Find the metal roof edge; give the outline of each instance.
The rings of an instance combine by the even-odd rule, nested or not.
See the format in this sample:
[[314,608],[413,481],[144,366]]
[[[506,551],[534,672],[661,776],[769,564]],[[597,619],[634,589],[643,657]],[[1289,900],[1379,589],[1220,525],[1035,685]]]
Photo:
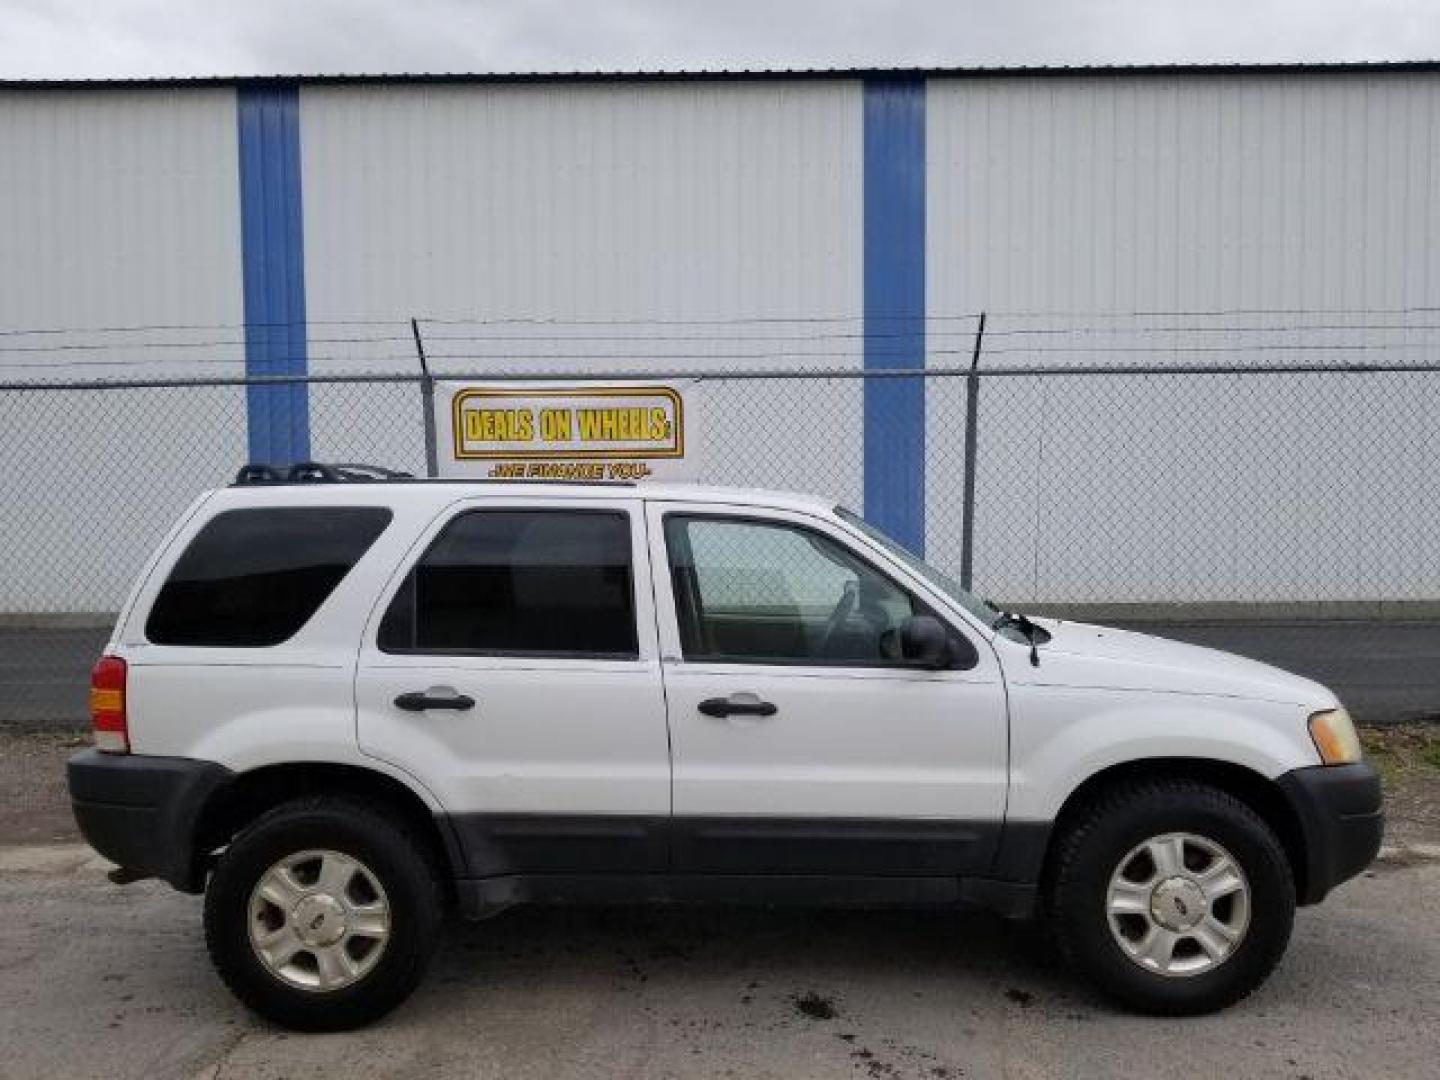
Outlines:
[[264,85],[337,86],[361,85],[666,83],[670,82],[824,80],[847,79],[937,79],[1099,76],[1365,74],[1440,73],[1440,60],[1239,63],[1178,63],[1118,65],[1025,65],[1008,66],[799,68],[445,73],[402,72],[388,73],[173,76],[62,79],[0,79],[0,89],[25,90],[159,88],[211,88]]

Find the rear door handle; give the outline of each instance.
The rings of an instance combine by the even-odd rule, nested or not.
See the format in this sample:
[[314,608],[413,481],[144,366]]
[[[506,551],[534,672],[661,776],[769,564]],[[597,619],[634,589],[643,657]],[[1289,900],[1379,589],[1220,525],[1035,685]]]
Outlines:
[[474,698],[445,688],[432,688],[426,691],[414,691],[401,694],[394,699],[394,705],[400,709],[412,712],[421,712],[429,710],[441,710],[464,711],[473,708],[475,704]]
[[767,717],[774,715],[778,710],[773,703],[759,699],[756,695],[748,693],[739,693],[726,698],[712,698],[701,701],[697,707],[702,714],[714,717],[746,716]]

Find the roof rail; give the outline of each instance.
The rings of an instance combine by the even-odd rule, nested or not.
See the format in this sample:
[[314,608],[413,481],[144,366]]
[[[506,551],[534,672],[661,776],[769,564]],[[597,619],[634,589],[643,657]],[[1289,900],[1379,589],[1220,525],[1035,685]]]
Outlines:
[[[370,464],[303,462],[286,466],[247,462],[238,471],[231,486],[267,486],[322,483],[427,482],[411,473]],[[579,481],[553,478],[511,478],[463,477],[447,479],[451,482],[502,485],[506,484],[634,488],[636,482],[619,480]]]
[[234,481],[234,486],[252,486],[274,484],[364,482],[413,479],[413,474],[370,464],[356,463],[299,462],[288,466],[278,466],[261,463],[248,463],[240,468]]

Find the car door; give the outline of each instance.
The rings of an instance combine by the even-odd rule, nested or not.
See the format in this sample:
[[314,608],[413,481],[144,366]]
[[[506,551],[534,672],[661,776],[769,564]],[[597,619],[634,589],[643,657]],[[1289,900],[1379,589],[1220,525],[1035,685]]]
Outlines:
[[[1001,672],[987,642],[914,579],[825,517],[798,512],[658,501],[647,506],[672,746],[675,870],[686,873],[946,876],[983,871],[992,859],[1005,809],[1007,724]],[[938,615],[953,636],[957,663],[948,670],[923,670],[898,659],[898,629],[908,616]]]
[[389,584],[364,633],[355,682],[361,750],[407,771],[435,793],[455,828],[471,876],[652,872],[665,870],[670,799],[669,752],[641,503],[625,498],[536,499],[490,497],[454,506],[427,530]]

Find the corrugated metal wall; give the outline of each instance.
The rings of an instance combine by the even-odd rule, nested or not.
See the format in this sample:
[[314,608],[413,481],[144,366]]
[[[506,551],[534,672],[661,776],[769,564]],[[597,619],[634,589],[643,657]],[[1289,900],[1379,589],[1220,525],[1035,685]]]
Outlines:
[[1369,309],[1436,303],[1440,278],[1440,75],[1293,75],[1277,76],[1060,77],[932,80],[929,85],[930,296],[936,309],[1065,312],[1266,309]]
[[183,90],[0,92],[0,230],[6,256],[0,260],[0,326],[7,328],[55,328],[240,323],[238,207],[234,92],[221,89]]
[[858,83],[834,82],[302,88],[301,114],[306,210],[307,289],[312,320],[408,316],[591,319],[719,318],[853,312],[859,308],[860,199]]
[[[309,367],[414,369],[404,319],[427,316],[439,370],[721,366],[860,367],[865,308],[863,84],[861,80],[300,86],[298,110]],[[929,78],[924,87],[927,361],[933,367],[967,363],[976,310],[991,311],[989,363],[1095,364],[1115,344],[1134,362],[1178,362],[1197,333],[1222,358],[1245,358],[1254,342],[1336,342],[1309,327],[1337,313],[1384,317],[1440,301],[1440,74],[1189,75]],[[1404,447],[1404,425],[1440,413],[1433,379],[1388,413],[1372,382],[1309,378],[1256,381],[1059,380],[988,384],[982,401],[977,583],[1006,599],[1329,598],[1434,596],[1440,538],[1411,526],[1396,507],[1440,504],[1440,461]],[[93,375],[243,370],[243,286],[235,89],[173,87],[0,93],[0,329],[70,329],[60,336],[6,336],[0,375]],[[717,389],[709,402],[713,479],[819,490],[859,506],[865,449],[860,384],[792,382]],[[85,576],[85,501],[46,498],[57,486],[78,486],[104,444],[86,425],[144,426],[144,408],[119,415],[98,404],[84,423],[51,426],[24,450],[18,510],[0,518],[0,541],[18,572],[81,608],[120,591],[124,571]],[[413,391],[316,391],[309,401],[312,452],[326,458],[386,455],[418,467]],[[224,474],[246,453],[245,415],[214,399],[195,415],[166,404],[164,429],[133,440],[136,475]],[[952,379],[927,387],[924,522],[930,555],[956,566],[964,385]],[[1339,338],[1357,351],[1399,345],[1420,356],[1430,338],[1380,329]],[[168,519],[179,488],[137,488],[135,520]],[[1222,312],[1187,337],[1140,313]],[[1282,531],[1294,548],[1280,564],[1246,557]],[[1031,356],[1021,329],[1073,329]],[[1240,334],[1263,308],[1275,335]],[[1365,400],[1364,422],[1325,424]],[[79,333],[75,330],[160,325],[166,330]],[[137,349],[162,338],[193,349]]]
[[[85,378],[243,372],[234,91],[186,90],[0,92],[0,330],[0,379]],[[0,577],[0,610],[27,610],[42,597],[50,608],[85,610],[117,602],[155,539],[150,523],[172,520],[194,494],[187,476],[224,476],[245,452],[245,415],[224,407],[215,393],[193,395],[187,408],[174,408],[174,393],[152,392],[47,401],[54,416],[36,417],[37,399],[0,394],[0,431],[6,432],[0,542],[6,567]],[[150,478],[129,488],[120,516],[99,516],[93,492],[115,473],[116,430],[129,427],[136,435],[125,440],[125,475]],[[164,340],[179,348],[143,347]]]
[[[1297,76],[1062,77],[932,80],[929,86],[928,305],[933,316],[990,310],[988,362],[1055,366],[1426,359],[1426,316],[1406,309],[1440,306],[1440,79],[1433,75]],[[1434,531],[1407,527],[1401,507],[1440,506],[1440,465],[1433,440],[1406,437],[1440,413],[1438,381],[1319,376],[1264,379],[1029,379],[987,384],[981,410],[976,569],[983,587],[1009,599],[1338,599],[1434,596],[1440,545]],[[961,510],[953,475],[931,475],[931,538],[956,535]],[[959,444],[964,428],[941,429],[936,410],[957,417],[958,387],[930,396],[932,462]],[[939,319],[931,343],[931,365],[955,365],[975,323]],[[1283,558],[1263,555],[1278,534],[1287,537]],[[1361,328],[1341,335],[1325,328],[1337,323]]]
[[[840,82],[303,88],[301,95],[308,307],[313,326],[336,320],[403,320],[415,315],[467,321],[430,327],[432,352],[441,370],[531,371],[652,367],[860,366],[862,350],[856,339],[806,342],[807,317],[857,314],[861,307],[861,165],[859,83]],[[778,385],[715,389],[705,411],[723,417],[707,438],[710,474],[736,480],[763,475],[772,484],[814,488],[816,455],[829,462],[821,488],[859,505],[861,386],[832,386],[824,412],[801,407],[813,386]],[[357,427],[353,395],[343,404],[316,407],[313,423],[317,447],[343,447],[369,437]],[[377,392],[369,424],[407,402]],[[374,362],[394,368],[394,342],[373,347]],[[393,420],[398,429],[414,420],[408,411]],[[407,342],[399,362],[413,365]]]

